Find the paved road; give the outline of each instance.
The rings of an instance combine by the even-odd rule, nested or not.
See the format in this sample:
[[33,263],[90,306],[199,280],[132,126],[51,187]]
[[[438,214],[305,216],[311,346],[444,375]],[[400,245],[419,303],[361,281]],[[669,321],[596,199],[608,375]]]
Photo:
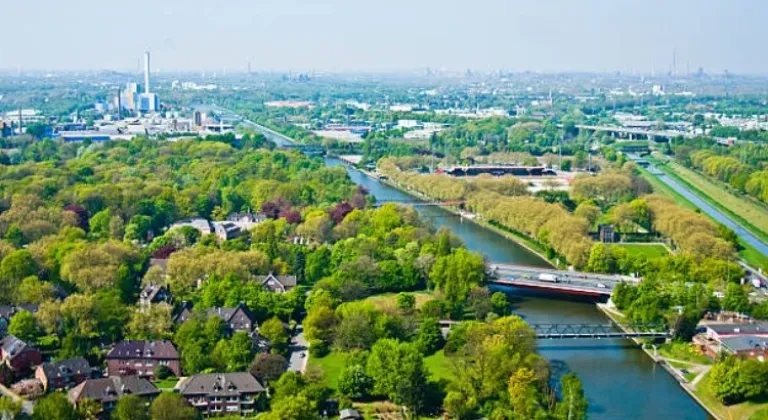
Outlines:
[[710,205],[686,187],[651,165],[647,169],[668,186],[687,199],[707,214],[720,223],[730,228],[743,240],[754,248],[763,255],[768,257],[768,244],[762,241],[726,215]]
[[298,324],[297,329],[297,335],[293,337],[289,346],[290,356],[288,370],[303,373],[306,369],[308,354],[309,343],[304,339],[303,326]]
[[538,280],[540,274],[551,274],[557,276],[558,280],[562,282],[577,284],[583,283],[584,285],[593,287],[600,283],[610,286],[620,282],[628,282],[635,283],[640,282],[638,278],[627,276],[605,274],[582,272],[557,270],[508,264],[499,264],[491,263],[490,266],[493,273],[500,278],[508,277],[529,280]]

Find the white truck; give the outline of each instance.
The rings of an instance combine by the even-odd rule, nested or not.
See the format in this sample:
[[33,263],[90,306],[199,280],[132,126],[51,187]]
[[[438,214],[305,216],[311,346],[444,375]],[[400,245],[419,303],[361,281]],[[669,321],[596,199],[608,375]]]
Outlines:
[[545,273],[541,273],[538,278],[540,282],[541,281],[556,283],[560,280],[558,278],[556,275],[552,274]]

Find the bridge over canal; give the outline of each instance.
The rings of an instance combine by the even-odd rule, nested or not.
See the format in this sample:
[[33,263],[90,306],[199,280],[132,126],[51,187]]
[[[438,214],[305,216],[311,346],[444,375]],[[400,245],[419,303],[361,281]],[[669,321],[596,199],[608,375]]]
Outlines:
[[635,277],[549,269],[521,265],[501,264],[489,263],[489,284],[542,290],[568,294],[605,298],[610,297],[616,285],[620,283],[627,283],[636,284],[641,280]]

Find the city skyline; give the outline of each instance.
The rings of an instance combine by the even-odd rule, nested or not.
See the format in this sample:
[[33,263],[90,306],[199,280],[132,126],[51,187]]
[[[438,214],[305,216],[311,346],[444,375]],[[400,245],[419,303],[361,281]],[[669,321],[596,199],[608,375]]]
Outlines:
[[345,72],[360,71],[396,71],[420,69],[537,71],[547,73],[579,71],[605,73],[614,71],[665,74],[674,69],[676,74],[694,73],[701,67],[708,73],[766,74],[768,60],[762,55],[760,41],[768,36],[768,30],[759,24],[768,18],[768,8],[756,0],[743,0],[726,5],[719,2],[684,0],[671,4],[658,0],[617,4],[603,0],[593,0],[571,4],[564,0],[552,0],[542,4],[488,0],[473,3],[424,1],[416,4],[398,0],[383,4],[358,4],[347,0],[264,2],[258,4],[237,0],[221,4],[174,0],[158,4],[144,0],[104,7],[92,0],[74,0],[65,7],[50,0],[34,0],[6,5],[0,35],[7,39],[21,38],[22,42],[8,43],[0,60],[0,70],[140,70],[143,51],[152,51],[154,71],[228,71],[232,72],[306,70]]

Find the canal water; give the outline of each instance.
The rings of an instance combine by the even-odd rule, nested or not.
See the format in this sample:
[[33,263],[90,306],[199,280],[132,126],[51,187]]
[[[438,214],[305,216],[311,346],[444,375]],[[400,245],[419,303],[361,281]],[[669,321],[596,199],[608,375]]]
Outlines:
[[[573,371],[580,377],[589,400],[589,418],[601,420],[630,419],[654,420],[663,419],[707,419],[708,415],[680,386],[668,373],[654,363],[636,346],[628,340],[539,340],[538,352],[548,359],[556,376]],[[489,261],[549,267],[547,262],[525,248],[502,236],[458,217],[447,211],[436,207],[416,207],[422,216],[438,227],[445,226],[461,237],[468,249],[482,253]],[[608,318],[599,311],[592,301],[567,298],[511,288],[500,288],[509,296],[514,312],[530,323],[558,323],[585,324],[608,323]],[[412,197],[398,190],[369,177],[354,169],[346,168],[353,182],[364,187],[380,201],[411,201]],[[325,163],[332,166],[344,165],[338,159],[326,158]]]

